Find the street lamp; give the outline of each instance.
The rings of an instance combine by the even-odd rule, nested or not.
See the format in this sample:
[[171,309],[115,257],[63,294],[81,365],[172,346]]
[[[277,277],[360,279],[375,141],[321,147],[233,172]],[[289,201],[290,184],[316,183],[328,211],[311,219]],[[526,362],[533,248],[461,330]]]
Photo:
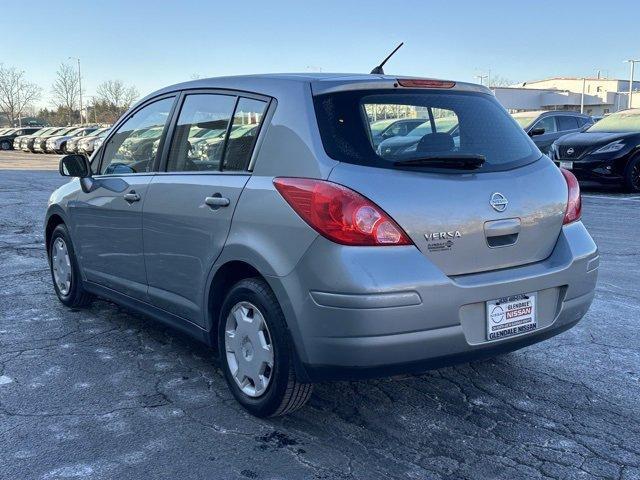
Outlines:
[[630,78],[629,91],[628,104],[628,108],[631,108],[632,106],[633,85],[634,81],[634,73],[635,63],[640,62],[640,60],[628,59],[630,60],[625,60],[624,63],[630,63]]
[[480,86],[481,85],[483,85],[483,80],[489,78],[488,75],[476,75],[475,78],[479,79]]
[[80,116],[80,120],[81,126],[84,122],[83,121],[83,114],[82,93],[82,85],[81,74],[80,59],[79,57],[69,57],[70,60],[77,60],[78,71],[79,91],[79,104]]

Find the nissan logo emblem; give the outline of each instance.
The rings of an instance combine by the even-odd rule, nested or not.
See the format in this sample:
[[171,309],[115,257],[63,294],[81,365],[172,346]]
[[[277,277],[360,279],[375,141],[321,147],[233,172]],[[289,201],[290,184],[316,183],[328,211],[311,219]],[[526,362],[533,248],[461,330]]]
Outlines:
[[574,148],[569,148],[567,151],[567,155],[573,155],[575,151]]
[[496,211],[501,212],[505,211],[507,206],[508,202],[507,198],[502,194],[498,192],[496,192],[491,195],[490,204]]

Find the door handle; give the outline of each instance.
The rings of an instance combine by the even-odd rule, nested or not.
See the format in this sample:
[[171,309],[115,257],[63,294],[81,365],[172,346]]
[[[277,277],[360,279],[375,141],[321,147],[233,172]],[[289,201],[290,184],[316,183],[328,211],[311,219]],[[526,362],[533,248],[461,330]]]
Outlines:
[[138,194],[134,191],[130,191],[130,192],[125,194],[123,197],[127,202],[131,203],[140,201],[141,199],[140,195]]
[[205,203],[214,209],[216,209],[221,207],[225,207],[229,206],[230,202],[229,198],[222,197],[220,193],[217,193],[211,196],[205,197]]

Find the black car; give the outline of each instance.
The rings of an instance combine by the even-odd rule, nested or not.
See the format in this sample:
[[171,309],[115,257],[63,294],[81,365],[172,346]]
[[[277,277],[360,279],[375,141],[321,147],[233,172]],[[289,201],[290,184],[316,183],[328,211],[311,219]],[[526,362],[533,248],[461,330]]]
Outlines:
[[594,181],[600,183],[621,184],[627,189],[633,192],[640,192],[640,109],[630,109],[607,116],[583,132],[566,135],[557,140],[552,147],[551,158],[561,167],[572,171],[579,180]]
[[568,111],[535,111],[533,112],[521,112],[512,114],[513,117],[528,134],[543,153],[548,154],[554,141],[563,136],[569,133],[578,132],[585,127],[594,123],[594,120],[590,116],[576,112]]
[[34,133],[41,129],[41,127],[26,127],[22,128],[16,128],[4,133],[0,135],[0,150],[9,150],[13,148],[13,142],[16,137],[23,135],[29,135]]

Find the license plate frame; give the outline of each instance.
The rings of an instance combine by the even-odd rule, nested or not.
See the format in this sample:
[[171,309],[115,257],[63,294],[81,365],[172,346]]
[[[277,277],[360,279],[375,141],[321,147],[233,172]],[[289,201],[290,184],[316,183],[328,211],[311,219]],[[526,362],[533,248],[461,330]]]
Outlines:
[[520,335],[534,331],[538,328],[537,313],[537,293],[533,292],[513,295],[487,301],[485,302],[486,320],[486,341],[493,341]]

